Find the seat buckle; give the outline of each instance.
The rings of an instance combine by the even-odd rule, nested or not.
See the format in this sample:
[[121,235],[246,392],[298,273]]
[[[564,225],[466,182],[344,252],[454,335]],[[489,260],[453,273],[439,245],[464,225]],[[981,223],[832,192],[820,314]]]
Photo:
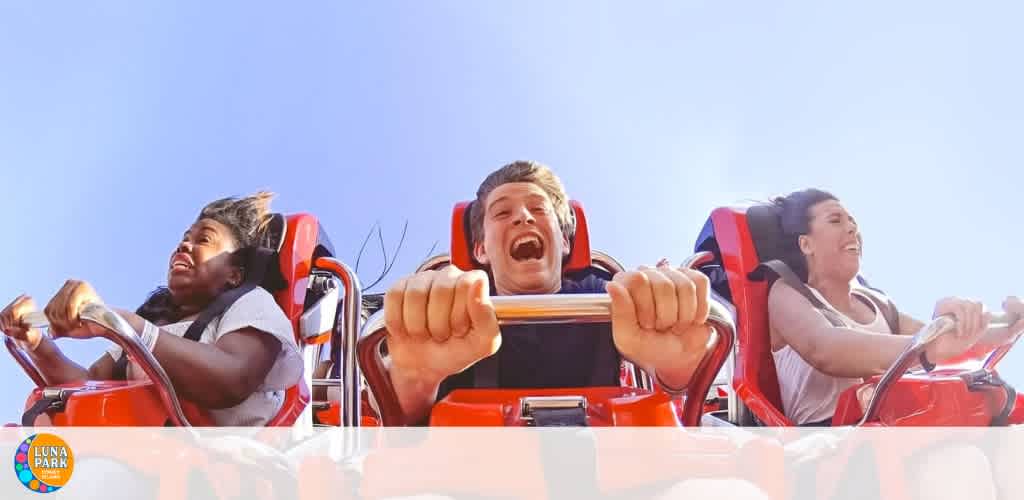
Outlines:
[[586,417],[587,401],[584,396],[535,396],[533,397],[525,397],[520,399],[520,414],[522,419],[526,421],[528,425],[538,425],[538,415],[543,420],[544,413],[572,414],[572,420],[583,425]]

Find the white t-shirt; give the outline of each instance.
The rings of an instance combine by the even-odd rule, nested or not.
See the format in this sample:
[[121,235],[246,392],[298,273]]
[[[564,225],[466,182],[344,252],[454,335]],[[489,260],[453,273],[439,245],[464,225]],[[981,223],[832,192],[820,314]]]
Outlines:
[[[787,345],[773,353],[784,411],[787,417],[798,425],[824,421],[833,417],[840,394],[851,387],[862,382],[861,378],[846,378],[834,377],[820,372],[803,359],[797,351]],[[852,292],[861,298],[875,311],[874,319],[868,324],[861,324],[839,312],[813,287],[807,286],[816,297],[837,315],[848,327],[878,333],[890,334],[891,332],[883,314],[871,301],[856,291]]]
[[[258,287],[241,297],[220,316],[211,320],[198,340],[203,343],[214,343],[223,335],[243,328],[250,327],[277,338],[281,343],[282,347],[274,364],[263,383],[244,401],[235,407],[209,410],[210,414],[218,426],[262,426],[275,416],[282,406],[286,389],[301,381],[303,369],[303,361],[294,337],[292,325],[269,292],[262,288]],[[193,321],[190,320],[158,327],[165,332],[183,337]],[[144,371],[133,362],[128,367],[128,378],[134,380],[147,380]],[[121,348],[115,345],[107,351],[116,361],[121,355]]]

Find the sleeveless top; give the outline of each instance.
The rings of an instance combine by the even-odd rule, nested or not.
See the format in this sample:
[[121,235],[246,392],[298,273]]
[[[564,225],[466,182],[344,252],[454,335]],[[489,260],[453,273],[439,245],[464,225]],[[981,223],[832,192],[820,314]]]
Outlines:
[[[830,376],[819,371],[804,360],[797,351],[788,345],[772,352],[776,367],[784,414],[797,425],[820,422],[833,417],[840,393],[863,381],[859,378],[843,378]],[[874,318],[870,324],[861,324],[836,310],[818,291],[808,285],[808,289],[849,327],[877,333],[892,334],[883,314],[872,300],[854,290],[853,295],[869,306],[874,313]]]

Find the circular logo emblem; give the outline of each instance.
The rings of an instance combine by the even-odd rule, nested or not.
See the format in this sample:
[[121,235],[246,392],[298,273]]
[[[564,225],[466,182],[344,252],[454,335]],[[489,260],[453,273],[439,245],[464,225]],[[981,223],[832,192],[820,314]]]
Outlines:
[[38,493],[49,493],[59,490],[70,480],[74,466],[74,458],[70,447],[58,436],[44,433],[40,433],[29,437],[22,442],[15,451],[14,467],[17,478],[26,488]]

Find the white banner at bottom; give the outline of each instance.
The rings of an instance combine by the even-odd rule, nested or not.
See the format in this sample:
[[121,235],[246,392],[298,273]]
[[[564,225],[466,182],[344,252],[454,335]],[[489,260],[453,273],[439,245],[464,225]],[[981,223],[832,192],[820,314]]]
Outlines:
[[673,428],[399,428],[323,429],[298,439],[292,429],[206,428],[3,428],[0,432],[0,454],[9,453],[11,468],[0,474],[0,498],[123,499],[273,499],[426,498],[625,499],[630,498],[743,499],[1024,499],[1024,472],[1016,470],[1024,455],[1024,428],[939,428],[831,429],[707,428],[688,430]]

